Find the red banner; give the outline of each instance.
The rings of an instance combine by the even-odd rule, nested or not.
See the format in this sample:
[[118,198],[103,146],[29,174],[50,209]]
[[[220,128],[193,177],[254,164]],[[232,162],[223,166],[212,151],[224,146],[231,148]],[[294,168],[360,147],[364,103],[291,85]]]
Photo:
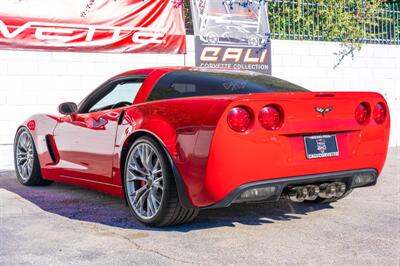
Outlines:
[[181,1],[161,0],[21,0],[1,0],[0,15],[0,49],[16,49],[56,51],[93,52],[134,53],[186,53],[185,28]]

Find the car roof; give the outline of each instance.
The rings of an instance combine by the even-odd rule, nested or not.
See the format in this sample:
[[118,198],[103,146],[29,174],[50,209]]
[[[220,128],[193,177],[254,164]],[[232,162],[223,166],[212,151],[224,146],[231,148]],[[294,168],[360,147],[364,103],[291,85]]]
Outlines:
[[166,67],[157,67],[138,69],[130,70],[117,75],[117,76],[114,77],[120,77],[132,75],[148,75],[153,72],[157,70],[162,70],[166,72],[170,72],[178,70],[187,70],[192,69],[192,67],[178,66],[168,66]]
[[110,80],[132,76],[142,75],[148,77],[143,83],[142,86],[135,99],[135,103],[137,104],[145,102],[148,96],[152,90],[154,86],[162,76],[168,73],[179,71],[185,71],[204,72],[204,73],[212,71],[213,73],[217,72],[226,73],[237,73],[249,74],[251,73],[256,74],[256,72],[240,70],[229,69],[215,68],[197,67],[179,66],[171,66],[167,67],[158,67],[139,69],[127,71],[120,74],[112,78]]
[[[214,68],[200,67],[178,66],[168,66],[166,67],[157,67],[138,69],[127,71],[120,74],[119,74],[113,78],[115,78],[133,75],[149,75],[154,72],[160,69],[163,73],[167,73],[182,70],[190,70],[198,72],[206,72],[210,71],[215,72],[229,73],[254,74],[261,74],[263,73],[256,72],[249,70],[240,70],[225,68]],[[268,75],[270,74],[266,74],[264,75]]]

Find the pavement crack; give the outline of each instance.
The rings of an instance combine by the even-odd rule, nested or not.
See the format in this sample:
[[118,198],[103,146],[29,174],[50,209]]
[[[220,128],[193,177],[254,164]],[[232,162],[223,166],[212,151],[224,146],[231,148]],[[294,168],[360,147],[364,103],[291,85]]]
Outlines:
[[109,232],[114,235],[122,238],[127,241],[138,249],[138,250],[146,252],[155,254],[172,261],[181,263],[192,264],[197,264],[196,262],[183,260],[172,257],[165,254],[156,250],[145,248],[133,240],[126,236],[115,232]]

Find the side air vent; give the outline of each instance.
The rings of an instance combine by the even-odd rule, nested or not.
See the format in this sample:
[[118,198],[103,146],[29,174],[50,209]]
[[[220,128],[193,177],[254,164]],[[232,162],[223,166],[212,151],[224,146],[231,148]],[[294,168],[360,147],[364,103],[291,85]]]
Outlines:
[[46,143],[49,154],[53,162],[53,163],[57,163],[58,159],[58,155],[57,157],[56,152],[54,145],[54,140],[52,135],[46,135],[45,140],[46,138]]

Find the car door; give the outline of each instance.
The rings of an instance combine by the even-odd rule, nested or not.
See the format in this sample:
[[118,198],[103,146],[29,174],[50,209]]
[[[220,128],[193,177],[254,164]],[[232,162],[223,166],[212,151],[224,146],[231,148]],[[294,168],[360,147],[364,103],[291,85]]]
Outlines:
[[110,82],[87,97],[80,106],[77,114],[64,116],[62,120],[56,127],[54,133],[54,138],[60,157],[60,161],[58,166],[63,177],[87,179],[94,181],[109,183],[112,181],[112,165],[116,134],[119,120],[126,108],[132,104],[143,82],[143,78],[132,78]]

